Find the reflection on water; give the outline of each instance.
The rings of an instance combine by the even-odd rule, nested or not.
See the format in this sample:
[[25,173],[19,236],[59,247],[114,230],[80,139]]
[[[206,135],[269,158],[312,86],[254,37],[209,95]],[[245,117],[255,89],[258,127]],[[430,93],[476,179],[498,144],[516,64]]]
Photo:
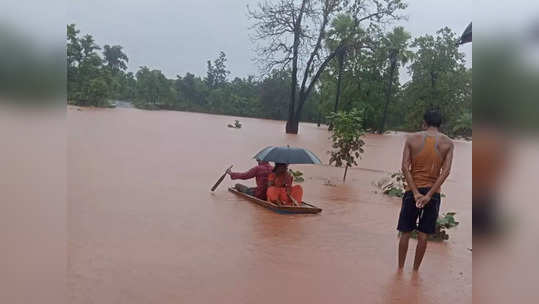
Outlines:
[[[154,112],[131,109],[95,110],[69,108],[68,113],[68,198],[70,206],[69,223],[69,279],[70,295],[72,303],[166,303],[170,302],[199,303],[304,303],[345,303],[356,301],[363,303],[471,303],[471,207],[471,143],[457,143],[453,172],[445,187],[447,196],[441,211],[456,211],[461,224],[453,231],[447,244],[433,244],[428,248],[420,278],[413,278],[410,272],[412,259],[403,274],[396,278],[397,244],[396,223],[401,201],[375,194],[371,182],[399,169],[403,137],[399,134],[389,136],[369,135],[366,140],[366,153],[358,169],[349,170],[346,185],[341,182],[343,169],[326,166],[293,166],[305,173],[305,200],[323,208],[321,215],[279,215],[225,191],[233,182],[225,180],[213,195],[208,190],[226,167],[233,163],[236,170],[248,169],[255,164],[251,157],[266,145],[289,145],[307,147],[327,163],[329,142],[327,130],[312,125],[302,124],[299,136],[285,135],[283,122],[242,118],[243,129],[230,129],[225,126],[235,118],[191,113],[159,111]],[[324,185],[328,179],[335,187]]]

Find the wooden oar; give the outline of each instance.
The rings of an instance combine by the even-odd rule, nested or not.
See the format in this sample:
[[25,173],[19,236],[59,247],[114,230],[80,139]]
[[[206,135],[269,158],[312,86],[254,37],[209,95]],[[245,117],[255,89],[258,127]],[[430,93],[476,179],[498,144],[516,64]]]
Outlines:
[[290,199],[294,204],[296,206],[301,206],[291,195],[287,193],[287,194]]
[[234,165],[231,165],[218,180],[215,184],[211,189],[212,192],[215,191],[215,190],[220,184],[224,179],[226,177],[227,173],[233,166]]

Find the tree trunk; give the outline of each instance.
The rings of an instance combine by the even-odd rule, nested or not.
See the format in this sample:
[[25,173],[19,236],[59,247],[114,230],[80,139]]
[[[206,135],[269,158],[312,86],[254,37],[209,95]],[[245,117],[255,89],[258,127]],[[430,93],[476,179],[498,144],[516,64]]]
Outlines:
[[288,120],[286,124],[285,130],[287,134],[298,134],[299,122],[296,118],[295,111],[295,104],[297,92],[297,84],[298,62],[298,58],[300,39],[301,29],[301,25],[303,14],[307,2],[308,1],[304,0],[301,7],[298,18],[294,26],[293,56],[292,61],[292,75],[290,99]]
[[317,123],[317,127],[320,127],[321,123],[321,105],[322,107],[321,103],[322,103],[320,99],[319,105]]
[[[289,107],[288,118],[286,126],[286,133],[291,134],[297,134],[298,132],[298,123],[294,121],[295,119],[295,101],[296,97],[297,77],[297,66],[295,65],[293,66],[292,77],[291,93]],[[295,123],[296,127],[293,127]]]
[[295,117],[293,117],[287,121],[286,126],[286,133],[289,134],[298,134],[299,128],[299,120],[296,120]]
[[342,77],[343,70],[344,58],[345,54],[342,50],[339,55],[338,62],[338,75],[337,84],[336,97],[334,109],[334,111],[336,114],[338,110],[338,106],[341,93],[341,89]]
[[347,167],[346,165],[344,174],[343,178],[343,182],[345,182],[347,174],[348,166]]
[[[396,62],[395,57],[392,57],[391,60],[390,73],[388,83],[388,87],[386,93],[386,103],[385,101],[383,116],[381,124],[379,130],[379,134],[383,134],[385,130],[385,123],[386,123],[388,107],[391,99],[392,90],[394,74],[396,67]],[[396,56],[393,53],[392,56]]]

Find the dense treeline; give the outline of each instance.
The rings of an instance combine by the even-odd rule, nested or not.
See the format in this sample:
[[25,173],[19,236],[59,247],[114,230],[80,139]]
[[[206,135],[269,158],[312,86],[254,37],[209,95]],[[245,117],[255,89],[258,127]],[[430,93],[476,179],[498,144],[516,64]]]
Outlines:
[[[400,26],[387,33],[369,33],[369,47],[348,48],[330,61],[302,108],[301,121],[325,123],[325,118],[333,111],[362,110],[364,129],[382,132],[387,129],[400,130],[417,130],[421,124],[421,116],[426,108],[439,108],[446,119],[443,130],[453,135],[471,135],[471,71],[464,67],[463,54],[458,51],[456,35],[447,28],[441,29],[435,36],[427,35],[414,39]],[[225,52],[220,52],[215,60],[207,62],[207,73],[204,78],[190,73],[169,80],[160,70],[143,66],[134,74],[127,71],[128,57],[121,46],[113,45],[98,46],[91,35],[82,36],[72,23],[67,28],[68,101],[72,104],[87,106],[113,106],[113,100],[131,101],[138,108],[153,110],[165,109],[285,120],[289,119],[289,110],[291,86],[291,70],[274,68],[261,78],[250,77],[230,79]],[[331,23],[331,35],[324,42],[324,47],[330,51],[339,45],[338,37],[359,37],[367,33],[346,33],[353,29],[351,16],[341,15]],[[400,69],[407,67],[411,80],[401,85]]]
[[[381,132],[387,129],[396,130],[417,130],[421,128],[422,116],[426,109],[439,109],[444,117],[443,131],[451,135],[471,136],[472,124],[472,70],[464,67],[464,55],[458,51],[458,36],[447,28],[440,29],[435,36],[427,35],[412,40],[409,34],[401,27],[396,27],[391,32],[379,34],[375,47],[362,48],[349,50],[344,57],[343,64],[336,60],[326,70],[321,77],[321,105],[323,113],[338,110],[347,112],[355,108],[363,110],[363,122],[366,129]],[[333,25],[335,30],[347,29],[341,23],[351,22],[348,17],[344,16]],[[401,83],[400,68],[406,68],[411,79],[405,83]],[[336,105],[337,89],[339,81],[339,71],[341,75],[340,102]]]
[[[285,71],[275,71],[270,75],[260,80],[253,77],[228,79],[229,72],[226,67],[226,54],[221,52],[216,60],[207,62],[207,76],[202,78],[189,73],[170,80],[159,70],[143,66],[134,74],[126,71],[128,59],[121,46],[104,46],[101,54],[97,53],[102,48],[96,45],[91,35],[80,36],[74,24],[67,26],[68,88],[68,99],[71,104],[86,106],[111,106],[113,100],[131,101],[136,107],[154,110],[161,109],[199,112],[285,120],[289,91],[289,73]],[[317,103],[313,102],[306,110],[304,121],[314,121],[318,117]]]

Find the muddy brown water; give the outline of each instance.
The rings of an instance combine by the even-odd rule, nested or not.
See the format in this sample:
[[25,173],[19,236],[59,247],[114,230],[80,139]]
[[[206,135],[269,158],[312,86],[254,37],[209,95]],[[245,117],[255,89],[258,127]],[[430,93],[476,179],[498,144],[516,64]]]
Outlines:
[[293,166],[305,173],[304,199],[324,209],[320,215],[281,215],[262,208],[227,191],[234,182],[226,179],[214,194],[208,190],[230,164],[237,170],[249,169],[255,163],[250,157],[267,145],[291,145],[309,148],[327,164],[329,142],[327,129],[311,124],[301,124],[299,135],[285,135],[283,122],[257,119],[237,118],[244,124],[242,129],[226,128],[236,118],[183,112],[124,109],[93,110],[70,107],[67,112],[68,140],[68,274],[70,301],[74,303],[405,303],[471,303],[472,285],[471,186],[471,143],[460,142],[456,144],[454,168],[443,189],[447,196],[442,203],[442,212],[455,211],[461,224],[450,232],[451,239],[444,243],[430,243],[420,273],[413,276],[411,269],[416,243],[412,241],[405,271],[401,275],[396,272],[397,234],[395,229],[401,200],[377,194],[373,182],[399,169],[404,136],[400,134],[366,136],[366,151],[359,167],[349,170],[346,184],[341,181],[343,169],[326,166]]

